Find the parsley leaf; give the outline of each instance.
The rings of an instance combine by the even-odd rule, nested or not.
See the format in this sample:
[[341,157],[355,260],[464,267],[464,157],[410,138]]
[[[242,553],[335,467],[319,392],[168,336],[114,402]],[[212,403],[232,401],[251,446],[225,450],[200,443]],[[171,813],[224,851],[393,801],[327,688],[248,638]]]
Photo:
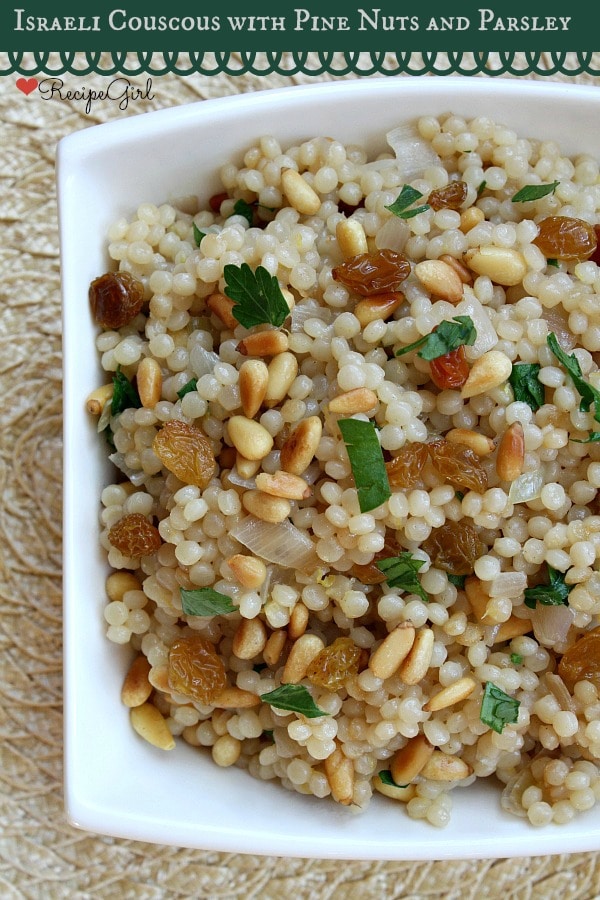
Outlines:
[[576,439],[572,438],[571,441],[579,443],[591,443],[600,441],[600,432],[590,432],[586,439]]
[[554,258],[551,258],[546,260],[548,266],[553,266],[551,267],[559,268],[559,264],[558,260]]
[[314,700],[308,690],[304,685],[294,684],[283,684],[271,692],[261,695],[261,701],[265,702],[277,708],[300,713],[308,718],[315,718],[327,715],[329,714],[317,707]]
[[390,771],[388,770],[383,770],[378,773],[379,778],[383,784],[391,786],[400,788],[404,788],[408,787],[408,784],[403,785],[399,785],[394,781]]
[[519,654],[515,653],[511,653],[510,657],[511,661],[514,665],[518,665],[522,664],[523,660],[523,657]]
[[338,420],[338,425],[342,434],[347,450],[357,491],[361,513],[367,512],[380,506],[391,494],[387,472],[376,430],[371,422],[348,418]]
[[527,588],[524,592],[525,604],[528,608],[535,609],[538,601],[541,605],[566,605],[569,594],[573,586],[565,584],[565,574],[558,571],[547,565],[549,581],[549,585],[541,585],[531,588]]
[[396,352],[396,357],[401,356],[415,349],[420,348],[418,356],[428,361],[441,357],[463,345],[469,346],[475,343],[477,332],[472,319],[468,316],[456,316],[450,321],[442,321],[434,331]]
[[534,412],[538,410],[545,402],[545,392],[544,385],[539,381],[538,376],[541,366],[537,364],[520,363],[513,366],[508,380],[512,387],[516,401],[527,403]]
[[127,408],[140,408],[142,405],[138,392],[134,386],[121,371],[119,366],[113,377],[113,394],[111,402],[111,416],[117,416]]
[[177,395],[181,400],[187,394],[196,390],[197,386],[197,378],[191,378],[182,388],[177,391]]
[[376,562],[377,568],[385,574],[388,587],[396,587],[409,593],[418,595],[427,603],[429,598],[417,577],[417,573],[424,564],[423,560],[414,558],[410,552],[406,551],[395,557],[381,559]]
[[423,194],[409,185],[405,184],[402,188],[400,193],[393,203],[385,207],[396,216],[403,219],[412,218],[430,208],[428,204],[423,205],[415,208],[409,209],[415,202],[423,197]]
[[184,615],[197,616],[207,616],[224,615],[238,610],[229,597],[211,588],[203,588],[191,590],[180,588],[180,593]]
[[480,710],[480,720],[495,731],[501,734],[506,724],[517,722],[520,702],[506,694],[498,687],[490,682],[486,682]]
[[579,363],[574,353],[568,356],[560,346],[555,334],[552,332],[547,337],[547,342],[552,352],[568,372],[573,382],[576,389],[582,398],[579,406],[580,411],[589,411],[592,404],[596,405],[594,418],[600,422],[600,391],[595,388],[587,382],[583,377]]
[[197,227],[195,223],[193,223],[193,233],[195,244],[199,247],[202,239],[205,237],[205,232],[203,232]]
[[252,206],[243,199],[238,199],[234,205],[233,215],[240,215],[246,218],[250,226],[253,224],[254,210]]
[[481,195],[485,190],[487,186],[487,183],[484,179],[480,184],[477,189],[477,197],[480,197]]
[[259,265],[254,273],[246,262],[239,267],[231,264],[224,266],[224,275],[226,284],[225,293],[235,304],[232,310],[233,315],[246,329],[256,325],[268,323],[280,327],[291,312],[281,291],[277,278],[271,275],[266,268]]
[[464,589],[466,579],[466,575],[455,575],[451,573],[447,573],[447,578],[449,582],[455,586],[460,589]]
[[512,203],[533,201],[540,199],[554,192],[560,183],[558,180],[548,184],[526,185],[515,194],[512,198]]

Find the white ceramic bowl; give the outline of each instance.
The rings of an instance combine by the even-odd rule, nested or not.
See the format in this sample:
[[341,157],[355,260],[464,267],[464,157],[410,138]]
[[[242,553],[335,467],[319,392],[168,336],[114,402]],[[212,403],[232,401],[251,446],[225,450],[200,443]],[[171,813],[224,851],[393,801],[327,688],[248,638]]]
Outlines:
[[94,346],[96,328],[89,313],[87,290],[90,280],[108,268],[105,241],[107,226],[120,215],[133,213],[139,203],[196,194],[205,202],[217,186],[219,165],[240,154],[257,137],[272,132],[285,144],[321,134],[383,150],[385,132],[400,122],[426,114],[487,115],[516,129],[521,135],[557,140],[567,153],[598,153],[597,124],[600,111],[600,90],[596,87],[502,79],[421,77],[321,83],[217,99],[138,116],[81,131],[61,141],[57,160],[63,274],[65,447],[64,540],[65,783],[66,809],[72,823],[88,830],[140,840],[216,850],[293,856],[368,859],[426,859],[521,856],[600,849],[600,807],[567,825],[539,830],[501,811],[499,786],[479,785],[453,792],[452,824],[443,831],[410,819],[392,802],[376,795],[365,814],[356,815],[331,803],[290,793],[276,784],[257,781],[241,770],[217,768],[208,756],[180,742],[170,754],[154,748],[135,735],[118,696],[129,653],[105,639],[103,616],[106,564],[98,540],[99,494],[110,478],[103,445],[83,408],[87,394],[103,381]]

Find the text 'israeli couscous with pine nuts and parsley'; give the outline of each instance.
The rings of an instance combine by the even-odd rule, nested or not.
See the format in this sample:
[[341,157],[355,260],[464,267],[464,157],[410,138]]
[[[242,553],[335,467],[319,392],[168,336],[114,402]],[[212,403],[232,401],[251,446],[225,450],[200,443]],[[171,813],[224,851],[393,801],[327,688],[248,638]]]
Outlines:
[[157,747],[171,749],[177,737],[210,754],[218,766],[240,766],[259,779],[362,810],[376,791],[402,804],[409,816],[441,827],[450,820],[452,790],[493,775],[503,786],[502,807],[536,825],[567,822],[600,799],[600,252],[600,179],[598,162],[590,157],[566,158],[555,143],[525,139],[488,118],[463,119],[451,114],[400,125],[387,135],[389,152],[370,161],[363,150],[323,136],[284,149],[272,135],[262,138],[220,172],[224,192],[203,201],[140,205],[132,220],[116,220],[107,234],[114,269],[93,280],[89,294],[106,382],[87,399],[118,472],[102,494],[102,541],[110,565],[105,612],[109,640],[132,647],[136,655],[121,690],[134,730]]

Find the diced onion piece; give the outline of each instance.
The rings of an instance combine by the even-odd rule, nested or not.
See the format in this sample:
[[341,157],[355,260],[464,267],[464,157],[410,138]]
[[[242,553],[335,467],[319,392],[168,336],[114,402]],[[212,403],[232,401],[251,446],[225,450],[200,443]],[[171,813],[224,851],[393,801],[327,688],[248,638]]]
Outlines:
[[416,128],[412,123],[406,123],[398,126],[386,134],[386,140],[394,152],[397,160],[402,178],[407,181],[422,177],[426,169],[441,165],[440,157],[434,151],[429,142],[420,137]]
[[196,344],[191,349],[189,355],[190,366],[197,378],[213,372],[215,366],[219,361],[219,356],[214,352],[208,350],[200,345]]
[[319,562],[313,543],[307,534],[296,528],[289,520],[276,524],[268,523],[252,516],[242,519],[231,531],[230,535],[262,559],[289,568],[298,569],[308,573],[312,572]]
[[545,677],[545,681],[549,689],[560,705],[562,710],[576,712],[574,701],[565,683],[561,677],[554,673],[546,673]]
[[489,588],[489,593],[490,597],[496,597],[515,598],[520,596],[524,591],[527,586],[527,577],[525,573],[519,572],[503,572],[494,578]]
[[110,400],[105,403],[105,404],[101,414],[98,420],[97,427],[98,434],[99,433],[105,430],[109,424],[112,414],[111,403],[113,402]]
[[565,352],[570,353],[577,343],[577,339],[569,329],[566,317],[559,312],[555,307],[550,309],[544,309],[542,313],[542,318],[547,322],[550,332],[554,332],[561,347]]
[[392,215],[377,232],[375,239],[375,246],[379,249],[389,249],[402,254],[407,240],[410,235],[410,228],[407,222],[397,216]]
[[324,307],[315,300],[310,298],[295,305],[291,313],[290,328],[290,332],[303,332],[304,324],[308,319],[318,319],[322,321],[327,325],[331,324],[333,316],[333,311],[327,307]]
[[509,494],[509,501],[514,504],[518,503],[531,501],[540,497],[544,482],[544,476],[540,470],[529,471],[524,473],[513,481],[510,487]]
[[527,818],[527,812],[523,807],[521,801],[523,794],[527,788],[535,784],[535,780],[531,771],[531,765],[535,759],[542,755],[548,755],[548,751],[541,751],[527,764],[525,769],[521,770],[509,780],[504,789],[501,796],[501,803],[502,809],[519,817],[523,818]]
[[574,619],[574,613],[572,609],[564,604],[558,605],[545,605],[537,603],[535,608],[531,612],[531,618],[534,634],[539,643],[548,647],[554,647],[563,644],[566,640],[569,629]]
[[472,362],[494,347],[498,341],[498,336],[490,318],[488,311],[481,303],[469,287],[465,285],[464,292],[464,298],[453,310],[453,316],[469,316],[472,320],[478,335],[473,345],[465,347],[465,354],[467,359]]
[[256,489],[255,478],[247,479],[241,477],[235,468],[232,468],[227,476],[228,481],[235,486],[241,487],[247,490],[252,490]]
[[116,452],[109,456],[109,461],[113,463],[122,473],[126,475],[133,485],[137,487],[145,483],[146,473],[142,470],[133,470],[125,464],[125,458],[123,453]]

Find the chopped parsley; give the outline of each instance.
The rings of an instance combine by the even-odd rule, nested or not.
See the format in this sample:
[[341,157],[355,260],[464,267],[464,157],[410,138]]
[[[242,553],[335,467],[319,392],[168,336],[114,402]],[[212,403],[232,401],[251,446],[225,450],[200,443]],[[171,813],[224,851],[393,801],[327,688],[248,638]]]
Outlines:
[[542,198],[554,192],[560,183],[559,181],[555,181],[549,184],[527,185],[518,191],[512,198],[512,203],[534,201]]
[[371,422],[349,418],[337,420],[346,446],[358,495],[361,514],[375,509],[391,496],[387,472],[376,430]]
[[551,267],[559,268],[559,262],[556,258],[551,258],[546,260],[548,266],[553,266]]
[[524,591],[525,605],[531,609],[535,609],[538,602],[542,605],[566,605],[569,594],[573,586],[565,584],[565,574],[558,571],[547,564],[549,584],[528,588]]
[[304,685],[294,684],[283,684],[271,692],[261,695],[261,701],[277,708],[297,712],[308,718],[316,718],[329,714],[317,707],[309,691]]
[[480,184],[477,189],[477,197],[480,197],[481,195],[485,190],[487,186],[487,183],[484,179]]
[[517,722],[520,702],[506,694],[498,687],[490,682],[486,682],[480,710],[480,720],[501,735],[504,725]]
[[242,199],[238,199],[234,205],[233,215],[240,215],[246,218],[250,226],[252,226],[254,217],[254,207]]
[[584,379],[578,360],[574,354],[568,355],[560,346],[555,334],[552,332],[547,337],[547,342],[552,352],[567,371],[571,378],[577,391],[581,397],[579,409],[588,413],[592,404],[595,404],[595,420],[600,422],[600,391],[595,388]]
[[193,233],[195,244],[199,247],[202,240],[205,236],[206,233],[201,231],[196,225],[197,224],[193,223]]
[[119,366],[113,376],[113,393],[111,403],[111,415],[116,416],[129,408],[140,408],[142,405],[138,392],[134,386],[121,371]]
[[423,194],[409,185],[405,184],[402,188],[400,193],[393,203],[385,207],[396,216],[403,219],[412,218],[430,208],[428,203],[420,206],[411,208],[415,202],[422,198]]
[[254,273],[246,262],[239,267],[231,264],[224,266],[224,274],[226,285],[224,293],[235,302],[231,312],[238,322],[247,328],[261,324],[271,324],[278,327],[282,325],[290,312],[276,277],[271,275],[266,268],[259,265]]
[[418,356],[428,361],[441,357],[463,345],[469,346],[475,343],[477,332],[472,319],[468,316],[456,316],[450,321],[442,321],[436,329],[431,333],[422,337],[418,340],[396,352],[397,357],[419,348]]
[[191,590],[180,588],[180,593],[184,615],[195,616],[206,616],[225,615],[238,610],[229,597],[211,588],[203,588]]
[[429,602],[429,598],[417,577],[417,573],[424,564],[423,560],[415,558],[410,552],[406,551],[395,557],[377,560],[376,566],[385,575],[388,586],[393,588],[397,587],[406,592],[420,596],[425,602]]
[[409,784],[399,785],[394,781],[390,771],[388,770],[383,770],[378,773],[380,779],[383,784],[399,788],[407,788]]
[[447,573],[447,577],[448,581],[459,589],[464,589],[465,585],[466,575],[456,575],[451,573]]
[[522,655],[515,653],[511,653],[510,658],[511,662],[515,665],[519,665],[523,663],[523,659]]
[[508,380],[513,389],[514,396],[516,401],[527,403],[534,412],[538,410],[545,402],[545,389],[543,384],[539,380],[538,376],[541,366],[537,364],[520,363],[512,365],[512,370]]
[[192,392],[196,390],[197,386],[197,378],[192,378],[180,389],[177,391],[177,395],[181,400],[187,394]]

